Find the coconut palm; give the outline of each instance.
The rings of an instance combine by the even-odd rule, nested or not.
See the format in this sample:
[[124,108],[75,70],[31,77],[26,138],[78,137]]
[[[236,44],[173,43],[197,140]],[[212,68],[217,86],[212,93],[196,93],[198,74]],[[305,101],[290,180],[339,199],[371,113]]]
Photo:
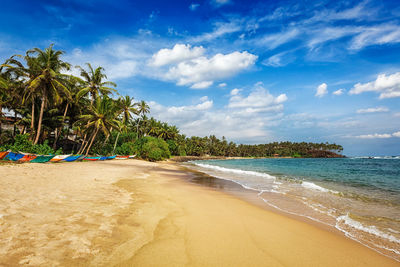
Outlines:
[[[63,51],[55,50],[53,49],[53,44],[44,50],[37,48],[28,51],[26,56],[23,58],[27,61],[28,68],[32,68],[29,74],[31,76],[27,83],[28,84],[27,88],[32,96],[41,96],[41,104],[36,136],[33,144],[37,144],[41,134],[43,115],[44,110],[47,105],[49,100],[51,100],[58,103],[61,99],[61,95],[69,95],[69,90],[64,84],[66,75],[61,73],[62,71],[69,70],[70,64],[61,60],[60,58],[64,53]],[[32,102],[32,106],[34,106],[34,102]]]
[[132,113],[134,114],[138,114],[138,110],[136,109],[137,103],[134,102],[134,98],[129,96],[124,96],[126,97],[121,97],[117,100],[117,104],[119,111],[119,112],[122,116],[122,122],[126,125],[132,118]]
[[[146,113],[149,113],[150,109],[149,105],[144,101],[143,100],[137,103],[137,107],[138,115],[142,115],[142,120]],[[137,132],[139,138],[139,132],[140,116],[137,125]]]
[[77,96],[80,97],[90,94],[91,102],[92,106],[96,98],[100,95],[107,95],[116,91],[115,89],[107,86],[117,87],[115,83],[108,81],[102,81],[108,77],[103,73],[105,68],[98,67],[94,70],[90,63],[86,63],[87,67],[88,67],[89,71],[87,71],[79,66],[76,67],[80,70],[80,74],[83,78],[86,83],[86,87],[85,87],[79,91]]
[[97,135],[100,130],[106,135],[111,134],[109,129],[114,128],[118,128],[116,119],[117,115],[116,109],[112,99],[106,96],[101,97],[97,97],[95,100],[94,105],[90,106],[88,110],[88,114],[82,115],[80,116],[81,122],[85,123],[87,129],[91,129],[93,130],[89,145],[87,148],[85,156],[86,154],[87,156],[89,152]]

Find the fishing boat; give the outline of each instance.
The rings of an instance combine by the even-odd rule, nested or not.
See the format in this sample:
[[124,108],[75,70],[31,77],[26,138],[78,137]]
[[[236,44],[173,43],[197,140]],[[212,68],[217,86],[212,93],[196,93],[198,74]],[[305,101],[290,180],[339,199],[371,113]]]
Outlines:
[[116,155],[115,159],[120,160],[124,160],[129,158],[128,154],[127,156],[120,155]]
[[63,160],[69,157],[71,155],[57,155],[53,157],[50,161],[51,162],[58,162]]
[[135,158],[136,157],[136,153],[135,155],[129,155],[128,158],[131,159]]
[[109,157],[105,156],[100,156],[100,158],[98,159],[102,161],[107,159]]
[[2,159],[4,160],[13,161],[17,161],[23,157],[24,157],[24,154],[17,153],[11,152],[10,152]]
[[82,159],[85,161],[96,161],[100,159],[102,157],[98,156],[94,157],[87,156]]
[[18,162],[29,162],[37,157],[36,155],[30,154],[25,154],[23,157],[18,160]]
[[82,158],[85,156],[79,155],[74,155],[76,156],[71,155],[66,158],[62,160],[64,161],[69,162],[77,161],[81,156]]
[[106,160],[111,160],[116,158],[116,155],[112,155],[114,156],[108,156]]
[[1,160],[6,156],[8,156],[6,155],[10,152],[8,151],[1,151],[0,154],[0,160]]
[[30,161],[28,162],[33,163],[43,163],[48,162],[55,156],[53,155],[40,155]]

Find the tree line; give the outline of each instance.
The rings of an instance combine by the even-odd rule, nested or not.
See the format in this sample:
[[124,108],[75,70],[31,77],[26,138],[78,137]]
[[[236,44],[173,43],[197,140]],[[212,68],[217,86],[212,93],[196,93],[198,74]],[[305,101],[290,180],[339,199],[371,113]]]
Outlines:
[[[205,155],[251,157],[290,156],[306,157],[315,156],[315,151],[326,151],[339,154],[343,149],[340,145],[324,143],[299,143],[285,142],[255,145],[238,145],[223,138],[219,139],[213,135],[206,137],[188,137],[180,133],[177,127],[146,116],[150,111],[149,105],[144,101],[137,101],[131,96],[121,96],[116,89],[117,85],[108,79],[102,66],[94,67],[88,62],[85,67],[75,66],[79,71],[79,76],[69,74],[74,66],[62,59],[64,52],[56,49],[51,45],[44,50],[37,48],[26,51],[25,55],[13,55],[0,65],[0,149],[15,148],[15,142],[31,142],[32,147],[40,145],[41,149],[48,146],[44,151],[57,153],[98,154],[104,155],[115,154],[137,154],[145,158],[163,159],[171,155],[190,156],[201,156]],[[13,112],[12,122],[14,127],[13,131],[2,131],[1,125],[7,119],[2,108]]]

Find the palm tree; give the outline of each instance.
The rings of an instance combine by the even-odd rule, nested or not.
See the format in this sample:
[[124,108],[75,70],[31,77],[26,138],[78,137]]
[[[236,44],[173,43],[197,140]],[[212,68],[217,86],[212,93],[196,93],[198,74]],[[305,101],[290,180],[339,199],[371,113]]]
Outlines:
[[[149,113],[150,109],[150,108],[146,102],[142,100],[138,104],[137,102],[137,107],[138,115],[142,114],[142,118],[146,113]],[[139,139],[139,132],[140,116],[137,125],[137,133]]]
[[90,94],[92,106],[96,98],[100,95],[107,95],[116,91],[115,88],[106,87],[110,85],[114,87],[118,86],[113,82],[107,81],[104,82],[103,79],[107,79],[107,76],[103,72],[105,68],[98,67],[94,70],[90,63],[86,63],[87,67],[88,67],[89,71],[87,71],[81,67],[77,66],[78,69],[80,69],[80,74],[84,79],[86,83],[86,87],[85,87],[79,91],[77,96],[80,97]]
[[[53,44],[44,50],[37,48],[28,51],[24,57],[30,70],[27,72],[30,77],[27,83],[28,84],[27,88],[32,97],[39,96],[41,97],[41,104],[36,137],[33,144],[37,144],[41,134],[42,127],[43,113],[48,101],[51,99],[55,102],[60,102],[60,94],[68,95],[69,91],[64,84],[66,75],[60,73],[70,68],[70,64],[61,60],[60,58],[64,53],[63,51],[53,50]],[[32,110],[34,110],[34,101],[32,101]],[[35,115],[32,114],[32,121]]]
[[89,107],[87,114],[80,116],[82,122],[86,123],[87,129],[94,129],[91,137],[90,142],[85,155],[89,155],[88,154],[99,131],[102,130],[105,135],[110,134],[109,129],[118,127],[116,118],[117,112],[116,114],[115,106],[111,98],[106,96],[102,97],[97,97],[95,100],[94,105]]
[[122,122],[126,125],[132,118],[132,113],[134,114],[138,114],[138,110],[136,109],[137,103],[133,102],[134,98],[129,96],[124,96],[126,97],[121,97],[117,100],[117,104],[119,111],[120,114],[122,114]]

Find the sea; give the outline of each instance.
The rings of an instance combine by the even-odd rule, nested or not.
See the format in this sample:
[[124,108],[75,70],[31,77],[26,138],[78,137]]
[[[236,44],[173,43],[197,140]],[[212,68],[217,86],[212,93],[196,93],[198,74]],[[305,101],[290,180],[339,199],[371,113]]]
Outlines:
[[400,156],[385,157],[315,158],[275,158],[253,159],[211,160],[201,160],[184,163],[188,167],[207,174],[217,179],[229,180],[252,192],[266,205],[292,215],[301,216],[337,229],[342,232],[348,237],[378,252],[394,259],[400,262]]

